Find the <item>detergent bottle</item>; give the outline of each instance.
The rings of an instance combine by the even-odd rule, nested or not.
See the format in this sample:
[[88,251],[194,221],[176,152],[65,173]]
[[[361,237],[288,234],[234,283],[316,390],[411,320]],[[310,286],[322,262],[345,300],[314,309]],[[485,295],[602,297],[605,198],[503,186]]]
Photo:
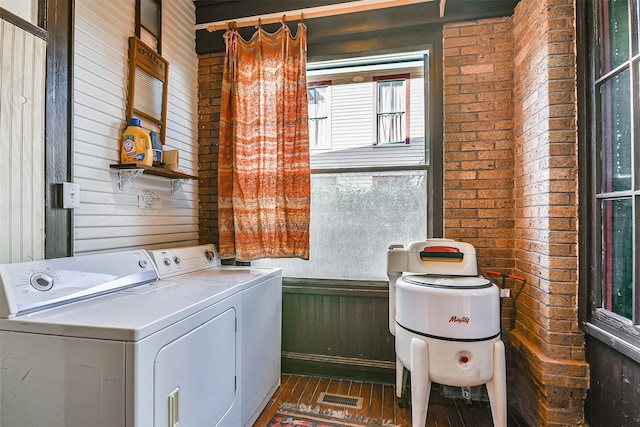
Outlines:
[[152,166],[153,162],[153,150],[149,132],[140,126],[140,119],[136,118],[131,118],[128,125],[123,134],[123,138],[121,148],[121,154],[120,158],[121,164],[139,164],[148,166]]

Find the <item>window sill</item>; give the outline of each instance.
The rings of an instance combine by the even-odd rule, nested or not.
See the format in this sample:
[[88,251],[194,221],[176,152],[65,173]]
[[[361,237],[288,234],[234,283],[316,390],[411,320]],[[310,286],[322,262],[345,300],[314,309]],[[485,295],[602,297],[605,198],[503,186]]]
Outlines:
[[375,148],[391,148],[406,147],[410,147],[411,145],[410,143],[402,142],[398,142],[396,143],[381,143],[373,144],[372,147]]
[[640,363],[640,346],[630,340],[635,341],[634,337],[628,337],[631,339],[626,339],[628,334],[626,332],[618,330],[619,335],[615,335],[611,330],[610,332],[611,327],[602,327],[596,323],[586,322],[583,325],[583,329],[585,333],[607,345],[638,363]]
[[307,294],[320,295],[338,295],[356,297],[360,296],[365,297],[383,298],[388,299],[388,282],[372,281],[341,280],[335,279],[317,279],[297,278],[283,277],[283,293]]

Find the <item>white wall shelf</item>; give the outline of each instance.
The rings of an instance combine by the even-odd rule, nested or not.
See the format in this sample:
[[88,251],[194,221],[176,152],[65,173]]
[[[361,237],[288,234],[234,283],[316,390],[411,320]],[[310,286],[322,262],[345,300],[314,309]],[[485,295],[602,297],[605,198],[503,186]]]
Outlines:
[[132,181],[138,176],[143,174],[147,174],[172,179],[172,194],[181,188],[184,183],[190,180],[197,179],[197,177],[183,173],[159,167],[134,164],[111,164],[110,168],[117,170],[119,177],[119,187],[120,191],[127,182]]

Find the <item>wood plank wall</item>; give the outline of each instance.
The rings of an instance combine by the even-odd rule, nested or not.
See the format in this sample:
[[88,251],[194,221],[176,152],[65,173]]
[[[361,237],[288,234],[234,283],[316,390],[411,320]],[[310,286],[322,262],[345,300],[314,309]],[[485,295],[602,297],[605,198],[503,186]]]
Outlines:
[[285,278],[283,282],[282,357],[282,372],[328,376],[338,376],[342,378],[393,382],[395,377],[395,360],[394,339],[388,329],[388,284],[384,282],[367,282],[297,279]]
[[[74,162],[74,181],[80,184],[81,206],[74,211],[74,250],[76,254],[142,247],[149,249],[174,246],[186,246],[198,243],[198,180],[186,181],[180,189],[172,193],[172,183],[169,179],[144,175],[128,182],[120,190],[118,173],[110,169],[110,164],[118,163],[120,139],[125,126],[125,112],[128,76],[128,38],[135,33],[135,1],[102,2],[91,0],[75,0],[74,105]],[[163,2],[162,21],[163,57],[169,61],[169,82],[166,148],[180,149],[180,167],[186,174],[198,175],[197,144],[198,130],[197,59],[194,40],[195,6],[190,0]],[[152,191],[159,200],[153,209],[139,208],[139,198],[143,190]]]
[[587,355],[590,365],[592,381],[585,406],[585,417],[591,427],[605,426],[635,426],[640,425],[640,364],[626,357],[610,346],[592,337],[587,334]]
[[29,261],[44,258],[44,210],[45,206],[44,165],[44,126],[46,42],[22,29],[4,20],[0,20],[0,243],[0,263]]

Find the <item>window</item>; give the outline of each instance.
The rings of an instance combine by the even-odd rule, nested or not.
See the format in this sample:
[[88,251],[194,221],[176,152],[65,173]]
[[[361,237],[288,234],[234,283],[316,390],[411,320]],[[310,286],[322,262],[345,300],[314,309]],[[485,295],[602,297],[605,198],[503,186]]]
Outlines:
[[58,4],[55,0],[0,0],[0,18],[27,31],[36,36],[45,39],[47,38],[46,31],[49,31],[54,19],[51,19],[51,15],[55,15]]
[[592,69],[588,70],[589,113],[593,118],[590,131],[591,139],[590,149],[591,163],[594,170],[591,174],[591,210],[594,220],[590,232],[593,251],[592,258],[596,264],[591,281],[591,310],[587,330],[597,337],[617,337],[626,349],[635,348],[629,355],[640,361],[640,261],[638,248],[639,236],[637,224],[640,219],[640,173],[640,140],[636,130],[640,128],[640,117],[637,100],[640,87],[640,56],[638,52],[638,4],[627,0],[599,0],[590,4],[590,15],[596,18],[590,22],[590,34],[595,34],[595,43],[589,44]]
[[330,82],[318,82],[309,84],[308,91],[308,96],[309,140],[310,149],[323,149],[330,148],[330,121],[331,91]]
[[162,44],[161,40],[162,6],[161,0],[136,0],[136,36],[146,44],[154,49],[160,54],[162,54]]
[[406,128],[407,128],[407,105],[409,89],[409,76],[405,75],[375,78],[376,84],[376,94],[377,98],[376,109],[376,144],[387,144],[408,143]]
[[[426,91],[425,78],[428,61],[425,52],[413,52],[407,54],[370,57],[308,64],[311,176],[311,191],[310,260],[286,259],[253,261],[252,265],[281,267],[286,277],[346,280],[386,280],[386,252],[390,244],[404,244],[427,236],[427,172]],[[377,144],[378,120],[386,127],[384,143]],[[404,144],[409,125],[412,138],[411,145]]]
[[0,8],[4,9],[24,20],[36,26],[44,27],[43,20],[44,2],[40,0],[0,0]]

